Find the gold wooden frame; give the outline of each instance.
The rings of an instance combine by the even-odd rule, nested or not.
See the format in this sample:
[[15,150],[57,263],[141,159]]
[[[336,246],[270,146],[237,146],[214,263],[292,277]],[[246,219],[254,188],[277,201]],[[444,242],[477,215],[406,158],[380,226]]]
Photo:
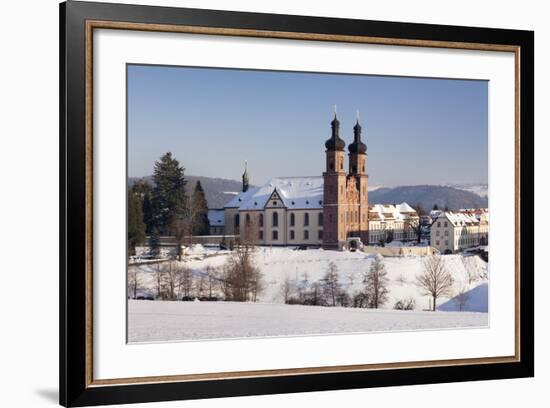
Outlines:
[[[520,165],[519,161],[520,141],[520,47],[511,45],[436,41],[357,36],[257,30],[140,23],[133,23],[114,21],[87,20],[85,30],[86,62],[85,66],[86,130],[85,134],[86,170],[86,210],[86,240],[85,244],[86,256],[85,268],[86,298],[86,312],[85,383],[86,387],[191,381],[232,379],[241,378],[284,376],[327,373],[432,367],[455,365],[510,363],[521,361],[520,350],[520,188]],[[423,47],[506,52],[514,52],[515,61],[515,255],[515,352],[513,356],[490,357],[423,361],[296,368],[195,374],[107,379],[93,379],[93,372],[93,33],[93,29],[114,29],[139,31],[181,33],[194,34],[302,40]]]

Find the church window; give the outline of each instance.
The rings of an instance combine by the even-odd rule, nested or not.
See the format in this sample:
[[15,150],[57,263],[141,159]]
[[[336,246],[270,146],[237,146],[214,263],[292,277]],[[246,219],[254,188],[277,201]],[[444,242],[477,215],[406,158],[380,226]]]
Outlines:
[[308,226],[309,224],[309,213],[306,212],[304,216],[304,226]]
[[276,212],[274,212],[272,216],[272,225],[275,227],[279,226],[278,225],[278,213]]
[[321,226],[323,225],[323,213],[319,213],[318,216],[318,225]]
[[304,240],[309,240],[309,232],[308,230],[304,230]]
[[259,226],[262,227],[264,226],[264,219],[263,214],[260,214],[259,217]]
[[334,170],[334,163],[331,159],[329,166],[330,170]]
[[278,241],[278,232],[277,230],[273,230],[272,233],[272,240],[276,241],[277,239]]
[[318,230],[318,239],[321,240],[323,239],[323,230]]
[[343,167],[343,162],[341,162],[340,164],[340,168],[342,171]]
[[277,201],[273,201],[272,203],[275,207],[277,205]]
[[259,240],[263,240],[263,232],[261,229],[258,233],[258,236]]
[[234,225],[237,229],[239,226],[240,222],[240,218],[239,214],[236,214],[234,218]]
[[290,240],[294,240],[295,238],[295,232],[294,230],[290,230]]
[[246,223],[249,224],[250,224],[250,214],[247,213],[246,216]]
[[290,215],[290,226],[294,226],[295,224],[295,215],[296,214],[292,213]]

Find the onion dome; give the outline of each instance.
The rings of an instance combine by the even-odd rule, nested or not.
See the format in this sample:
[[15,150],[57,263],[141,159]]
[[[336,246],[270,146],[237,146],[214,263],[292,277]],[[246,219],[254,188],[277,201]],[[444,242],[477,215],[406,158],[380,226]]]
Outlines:
[[367,147],[366,144],[361,141],[361,132],[362,128],[360,124],[359,125],[359,120],[357,119],[356,123],[353,129],[354,129],[354,140],[348,147],[350,153],[361,154],[366,154]]
[[325,146],[327,150],[338,150],[343,151],[345,148],[345,141],[339,137],[339,133],[340,123],[337,118],[336,114],[335,112],[334,118],[331,123],[332,130],[332,134],[331,138],[326,141]]

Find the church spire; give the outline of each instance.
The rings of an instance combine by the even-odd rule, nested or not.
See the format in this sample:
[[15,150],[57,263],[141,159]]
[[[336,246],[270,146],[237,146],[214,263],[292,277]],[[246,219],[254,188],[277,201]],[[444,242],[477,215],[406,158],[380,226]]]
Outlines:
[[331,122],[332,134],[330,139],[325,142],[325,147],[329,150],[344,150],[345,146],[345,141],[340,138],[339,133],[340,127],[340,123],[337,117],[336,106],[335,104],[334,109],[334,118]]
[[367,147],[366,144],[361,141],[361,134],[362,128],[359,122],[359,113],[357,110],[356,115],[356,123],[353,128],[354,132],[354,141],[350,144],[348,148],[350,153],[366,154]]
[[245,192],[248,190],[249,186],[249,178],[247,170],[247,161],[245,161],[245,168],[244,172],[242,176],[242,191]]

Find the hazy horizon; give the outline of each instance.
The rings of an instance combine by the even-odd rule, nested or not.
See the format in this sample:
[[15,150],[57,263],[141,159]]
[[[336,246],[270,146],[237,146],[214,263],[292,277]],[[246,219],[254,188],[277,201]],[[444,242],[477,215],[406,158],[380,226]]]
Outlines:
[[353,139],[353,127],[358,109],[363,132],[362,139],[367,145],[369,184],[387,187],[419,185],[488,184],[488,82],[482,81],[372,76],[362,75],[310,73],[133,65],[128,65],[128,177],[139,177],[152,175],[154,162],[169,150],[191,176],[212,177],[240,181],[246,160],[251,184],[261,185],[273,177],[320,176],[325,166],[325,142],[331,135],[330,124],[336,103],[340,124],[340,136],[349,144]]

